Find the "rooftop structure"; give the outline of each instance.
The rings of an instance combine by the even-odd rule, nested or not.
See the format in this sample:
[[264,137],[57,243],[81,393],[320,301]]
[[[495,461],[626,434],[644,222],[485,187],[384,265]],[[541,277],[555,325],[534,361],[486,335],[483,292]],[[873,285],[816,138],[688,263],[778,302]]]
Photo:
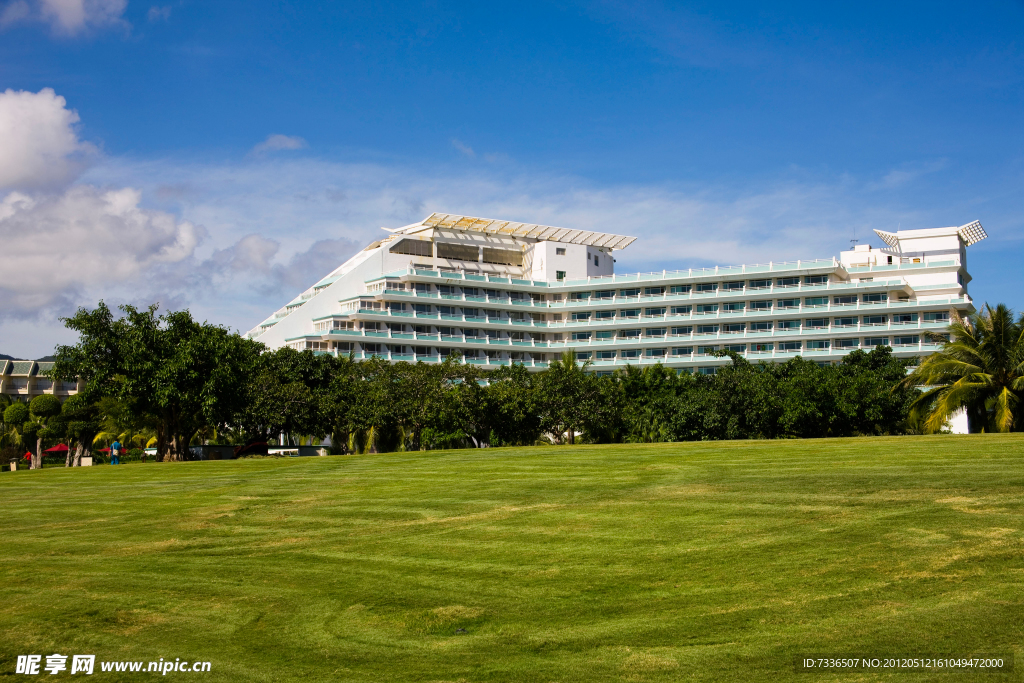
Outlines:
[[921,337],[924,330],[942,331],[953,313],[964,315],[975,311],[967,290],[966,248],[987,236],[978,221],[957,227],[877,233],[886,246],[859,245],[832,258],[634,274],[615,274],[613,253],[630,245],[637,238],[583,230],[437,213],[420,222],[388,231],[388,237],[373,243],[247,333],[272,348],[286,345],[302,350],[397,360],[438,361],[456,351],[467,361],[487,367],[517,362],[539,370],[568,349],[603,373],[628,364],[662,363],[674,368],[710,373],[731,360],[712,355],[719,350],[734,351],[751,360],[783,361],[799,354],[825,364],[835,362],[854,349],[891,346],[897,356],[919,356],[938,348]]

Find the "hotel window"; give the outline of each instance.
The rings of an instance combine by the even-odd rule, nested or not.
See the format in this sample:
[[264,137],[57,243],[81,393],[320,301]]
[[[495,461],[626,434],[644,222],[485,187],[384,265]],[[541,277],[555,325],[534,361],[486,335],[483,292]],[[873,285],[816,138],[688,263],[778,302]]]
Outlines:
[[392,311],[404,311],[405,307],[405,304],[400,302],[387,302],[387,308]]
[[745,302],[731,302],[723,304],[723,310],[727,312],[742,312],[745,308]]
[[924,322],[949,322],[950,317],[948,312],[927,312],[923,314]]
[[665,315],[666,311],[666,307],[659,307],[655,308],[646,308],[644,315],[650,317],[660,317]]
[[467,318],[477,318],[481,317],[479,311],[479,309],[475,308],[463,308],[463,315]]
[[555,252],[557,256],[558,255],[563,256],[561,255],[566,255],[566,249],[564,248],[556,248]]
[[746,349],[746,345],[742,344],[733,344],[729,345],[725,345],[722,350],[738,353],[745,353]]
[[418,314],[429,314],[431,309],[430,304],[413,304],[413,310]]
[[787,278],[781,278],[777,279],[777,285],[781,287],[798,286],[800,282],[800,277],[789,277]]
[[805,305],[810,306],[824,306],[828,304],[828,297],[811,297],[809,298],[805,298]]
[[388,249],[390,253],[411,255],[428,256],[433,256],[432,243],[428,240],[404,239]]
[[759,332],[768,331],[772,330],[772,323],[769,321],[765,321],[763,322],[756,322],[750,323],[750,330]]
[[748,289],[756,289],[769,288],[771,285],[771,279],[762,279],[760,280],[750,280],[748,284]]
[[415,283],[414,289],[417,294],[426,293],[430,293],[431,289],[431,285],[426,283]]
[[486,315],[489,320],[496,320],[501,318],[502,314],[500,310],[492,309],[486,309],[485,311]]
[[615,290],[601,290],[594,292],[594,297],[601,299],[607,299],[614,298],[615,294]]
[[804,276],[804,284],[809,285],[817,285],[826,284],[828,281],[828,275],[815,275],[811,276]]
[[652,296],[663,295],[665,291],[665,287],[649,287],[645,288],[644,293],[648,296]]
[[698,325],[696,330],[697,334],[712,334],[717,333],[719,329],[719,325]]
[[646,333],[646,337],[662,337],[666,336],[667,330],[666,328],[647,328]]
[[883,302],[887,300],[887,295],[883,293],[873,293],[869,294],[864,294],[862,297],[862,301],[865,303],[876,303]]
[[479,247],[472,245],[467,245],[442,242],[437,242],[437,257],[449,260],[457,260],[473,262],[478,262],[480,257]]
[[691,290],[691,285],[687,284],[688,285],[674,285],[670,287],[670,294],[680,294],[689,293]]
[[696,292],[701,293],[712,292],[717,291],[718,286],[717,283],[698,283],[696,286]]
[[591,352],[576,352],[575,356],[577,361],[585,361],[591,359]]
[[361,345],[364,354],[378,354],[382,353],[381,344],[373,343],[367,344],[365,343]]
[[866,347],[887,346],[889,345],[889,339],[886,337],[876,337],[872,338],[870,337],[864,339],[864,344]]
[[565,279],[566,275],[566,271],[556,271],[556,280],[561,281]]
[[572,334],[572,341],[589,341],[591,338],[591,332],[576,332]]
[[801,350],[802,346],[802,343],[798,341],[793,341],[789,342],[781,342],[779,345],[779,349],[782,351],[786,351]]
[[912,323],[917,322],[918,318],[917,314],[911,313],[909,314],[897,314],[893,315],[892,320],[893,323]]
[[481,297],[480,289],[475,287],[467,287],[463,286],[462,289],[463,294],[467,297]]
[[640,293],[640,289],[636,288],[632,289],[624,289],[620,290],[620,295],[624,297],[638,297]]
[[717,368],[712,366],[710,367],[701,367],[697,368],[697,373],[701,375],[717,375]]
[[789,308],[798,308],[800,303],[800,299],[783,299],[778,301],[778,308],[786,309]]
[[754,344],[751,344],[751,351],[756,352],[769,352],[774,349],[774,345],[771,343],[758,343]]
[[824,350],[829,349],[831,343],[827,340],[809,340],[807,343],[807,348],[810,350]]
[[468,328],[464,330],[464,336],[467,338],[478,338],[481,336],[479,330],[474,328]]
[[459,336],[459,329],[450,327],[439,327],[438,329],[440,336],[444,337],[448,337]]
[[883,315],[871,315],[869,316],[863,316],[863,321],[865,325],[882,325],[886,324],[887,320],[887,316]]
[[709,355],[715,353],[718,349],[718,345],[708,345],[704,346],[697,346],[697,355]]
[[622,350],[620,353],[621,357],[625,359],[629,359],[638,358],[640,353],[639,349],[629,349],[627,350]]
[[614,310],[604,310],[600,311],[597,311],[594,316],[597,319],[601,320],[606,319],[610,319],[614,318],[615,312]]
[[590,292],[571,292],[568,298],[572,301],[581,301],[588,300],[591,294]]
[[675,306],[671,307],[671,311],[673,315],[686,315],[692,312],[692,305],[686,305],[684,306]]
[[736,323],[734,324],[727,324],[722,326],[722,333],[741,333],[745,331],[745,323]]
[[750,304],[750,309],[755,311],[766,310],[771,310],[772,306],[772,301],[751,301]]
[[594,263],[595,267],[598,266],[599,266],[599,258],[596,254],[594,257]]
[[692,355],[693,351],[693,347],[673,347],[671,351],[673,356],[687,356]]
[[489,300],[501,299],[505,299],[507,297],[507,293],[503,291],[491,289],[486,289],[484,291]]
[[783,330],[798,330],[800,326],[800,322],[797,320],[787,320],[785,321],[778,321],[776,325],[776,329]]
[[637,338],[640,336],[641,330],[639,329],[624,329],[619,331],[619,338]]
[[648,357],[666,357],[666,348],[655,348],[646,350],[645,355]]
[[856,295],[845,295],[843,296],[837,296],[833,297],[833,303],[836,305],[852,305],[857,303],[857,299]]
[[624,309],[620,311],[620,317],[627,318],[638,318],[640,315],[640,309]]
[[600,340],[604,340],[611,339],[615,336],[613,331],[604,330],[606,331],[599,331],[595,333],[595,338]]
[[828,327],[829,323],[828,319],[824,318],[820,319],[807,319],[804,324],[806,328],[823,328]]
[[679,326],[671,328],[673,335],[678,336],[688,336],[692,334],[693,330],[693,326]]
[[591,312],[573,312],[571,319],[574,321],[584,321],[588,320],[591,316]]
[[857,323],[857,317],[840,317],[834,319],[834,324],[837,326],[855,326]]
[[917,345],[919,342],[919,338],[916,334],[912,336],[899,336],[894,338],[894,345],[899,346],[904,346]]
[[722,289],[727,291],[742,290],[744,286],[744,281],[730,281],[722,283]]
[[718,311],[718,304],[705,304],[701,305],[698,305],[696,311],[698,314],[702,314],[713,313]]
[[846,349],[849,348],[856,348],[859,344],[859,340],[855,338],[853,339],[838,339],[834,340],[834,348]]
[[602,350],[597,352],[597,360],[611,360],[615,359],[616,355],[616,350]]

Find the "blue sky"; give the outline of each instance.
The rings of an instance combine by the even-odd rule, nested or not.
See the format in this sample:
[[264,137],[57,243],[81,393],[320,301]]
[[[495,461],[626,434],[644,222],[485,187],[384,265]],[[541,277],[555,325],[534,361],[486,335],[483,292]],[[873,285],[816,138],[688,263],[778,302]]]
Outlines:
[[[313,3],[186,1],[154,4],[120,0],[0,0],[0,91],[54,94],[24,103],[4,133],[54,117],[53,131],[73,131],[74,140],[54,147],[49,128],[31,138],[68,165],[61,174],[0,174],[0,195],[19,193],[17,230],[35,234],[64,264],[54,283],[26,271],[0,306],[0,352],[40,356],[68,338],[56,318],[95,300],[187,306],[200,316],[244,331],[389,226],[412,222],[436,210],[633,234],[642,238],[618,257],[620,271],[830,256],[881,229],[953,226],[980,219],[991,237],[968,254],[974,300],[1024,305],[1019,265],[1024,254],[1024,2],[849,5],[834,3],[547,3],[499,8],[495,3]],[[98,273],[74,273],[76,257]]]

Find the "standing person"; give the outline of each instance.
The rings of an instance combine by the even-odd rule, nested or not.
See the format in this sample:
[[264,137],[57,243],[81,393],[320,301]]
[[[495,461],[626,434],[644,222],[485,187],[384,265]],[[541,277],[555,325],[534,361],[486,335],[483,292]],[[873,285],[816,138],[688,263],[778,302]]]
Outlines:
[[111,465],[119,465],[119,456],[121,448],[121,443],[115,439],[110,448],[111,456]]

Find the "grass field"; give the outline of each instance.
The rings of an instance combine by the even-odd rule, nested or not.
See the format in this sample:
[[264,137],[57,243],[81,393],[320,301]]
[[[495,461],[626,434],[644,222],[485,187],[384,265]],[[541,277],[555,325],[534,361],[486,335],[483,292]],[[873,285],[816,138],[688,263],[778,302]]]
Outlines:
[[[97,654],[97,660],[210,660],[210,673],[168,673],[166,678],[211,681],[447,681],[1020,680],[1024,679],[1024,434],[766,442],[734,442],[484,450],[59,469],[0,474],[0,676],[12,675],[18,654]],[[799,653],[910,654],[1016,653],[1016,673],[796,674],[792,659]],[[148,680],[157,674],[99,673],[94,680]]]

